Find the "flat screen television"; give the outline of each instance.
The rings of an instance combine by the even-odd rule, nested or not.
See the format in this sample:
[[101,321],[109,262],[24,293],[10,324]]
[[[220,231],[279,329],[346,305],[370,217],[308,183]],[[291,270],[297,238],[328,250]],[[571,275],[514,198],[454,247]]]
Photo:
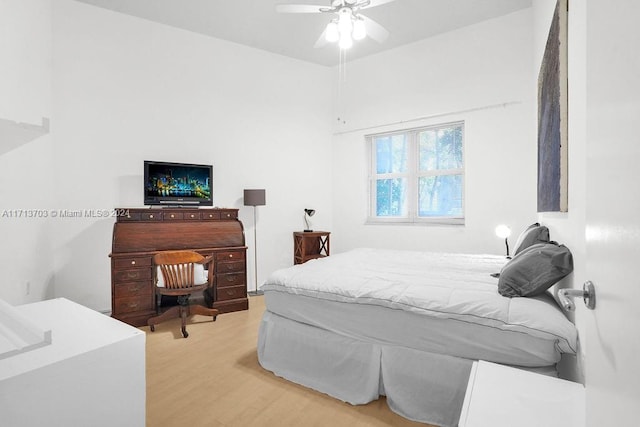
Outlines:
[[213,170],[212,165],[206,165],[152,161],[144,161],[144,205],[192,206],[212,206],[212,174]]

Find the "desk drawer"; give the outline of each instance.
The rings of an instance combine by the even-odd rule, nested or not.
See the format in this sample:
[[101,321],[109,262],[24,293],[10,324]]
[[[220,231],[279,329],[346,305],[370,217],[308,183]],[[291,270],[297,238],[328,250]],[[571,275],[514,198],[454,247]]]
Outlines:
[[118,213],[118,221],[139,221],[141,220],[141,216],[140,212],[131,212],[130,213],[128,209],[117,209]]
[[137,296],[150,295],[154,292],[153,285],[150,281],[145,281],[143,282],[131,282],[116,284],[114,286],[114,296],[116,299],[119,298],[132,297]]
[[230,220],[237,219],[237,211],[227,210],[229,211],[221,211],[220,214],[220,219],[223,220]]
[[243,260],[245,259],[245,255],[244,251],[226,251],[224,252],[218,252],[216,255],[216,261],[220,262],[227,261],[232,261]]
[[229,274],[216,274],[216,284],[218,288],[234,286],[241,285],[246,285],[245,278],[245,273],[231,273]]
[[152,211],[148,212],[143,212],[138,215],[140,215],[140,219],[144,221],[162,221],[162,212]]
[[245,264],[244,260],[239,260],[241,261],[221,262],[217,263],[216,270],[219,274],[229,273],[234,272],[244,272],[245,268]]
[[143,295],[139,296],[136,296],[120,298],[116,298],[114,302],[114,311],[118,314],[128,313],[140,311],[145,310],[149,310],[154,309],[154,297],[150,295]]
[[238,286],[221,288],[217,289],[216,294],[216,301],[222,301],[243,298],[246,296],[246,288],[243,284],[243,286]]
[[200,213],[198,212],[186,212],[188,213],[184,213],[183,218],[186,220],[195,221],[200,220]]
[[212,212],[204,210],[200,212],[200,216],[202,220],[208,220],[206,221],[215,220],[220,220],[220,213],[218,212]]
[[132,269],[126,270],[114,271],[114,283],[122,283],[136,281],[150,280],[152,277],[152,268],[139,268],[137,269]]
[[130,269],[144,267],[150,267],[152,264],[152,257],[128,257],[124,258],[114,258],[114,265],[115,269],[120,270]]
[[180,212],[164,212],[163,215],[163,219],[171,221],[172,220],[183,220],[184,218],[184,213]]

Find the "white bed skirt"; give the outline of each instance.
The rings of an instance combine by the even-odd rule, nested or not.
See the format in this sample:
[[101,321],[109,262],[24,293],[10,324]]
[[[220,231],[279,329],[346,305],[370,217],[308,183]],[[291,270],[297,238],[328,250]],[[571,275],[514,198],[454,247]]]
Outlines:
[[442,426],[453,427],[457,425],[473,360],[438,354],[402,347],[362,341],[351,337],[347,337],[312,326],[293,321],[265,310],[260,327],[258,343],[258,358],[262,367],[285,379],[327,394],[340,400],[353,404],[366,404],[386,394],[388,406],[401,416],[416,421]]

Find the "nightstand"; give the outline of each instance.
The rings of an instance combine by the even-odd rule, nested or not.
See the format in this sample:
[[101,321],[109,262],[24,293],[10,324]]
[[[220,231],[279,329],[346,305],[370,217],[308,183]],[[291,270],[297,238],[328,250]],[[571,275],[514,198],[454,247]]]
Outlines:
[[330,232],[320,231],[314,231],[310,232],[293,232],[294,244],[294,264],[301,264],[309,260],[329,256],[330,252]]

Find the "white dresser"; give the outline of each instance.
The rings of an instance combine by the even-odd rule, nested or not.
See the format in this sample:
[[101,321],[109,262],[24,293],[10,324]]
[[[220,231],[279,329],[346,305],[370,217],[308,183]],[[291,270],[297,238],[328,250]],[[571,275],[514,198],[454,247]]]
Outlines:
[[112,318],[65,299],[60,298],[14,307],[18,312],[42,329],[51,331],[51,343],[0,360],[0,424],[8,426],[32,427],[49,426],[120,426],[145,427],[146,378],[145,371],[145,336],[144,332]]
[[585,427],[585,392],[582,384],[572,382],[484,361],[480,361],[473,364],[459,422],[459,427]]

